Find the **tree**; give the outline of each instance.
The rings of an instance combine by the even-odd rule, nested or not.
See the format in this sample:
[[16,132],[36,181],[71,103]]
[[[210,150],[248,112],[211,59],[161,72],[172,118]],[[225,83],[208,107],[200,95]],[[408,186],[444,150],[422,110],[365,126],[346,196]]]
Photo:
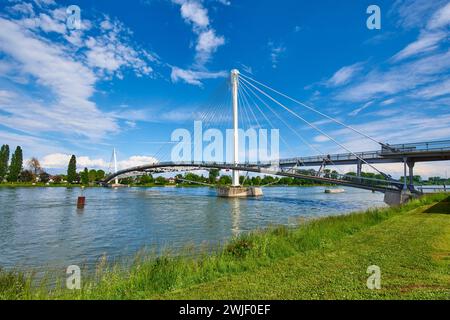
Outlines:
[[96,175],[96,181],[100,181],[104,179],[105,175],[105,171],[104,171],[100,169],[101,170],[97,170]]
[[86,168],[80,173],[81,183],[84,185],[88,185],[89,183],[89,172],[87,168]]
[[211,169],[209,172],[209,183],[214,184],[216,183],[216,181],[220,174],[220,170],[218,169]]
[[67,173],[67,182],[69,183],[73,183],[77,180],[76,163],[76,159],[75,155],[72,155],[70,160],[69,163]]
[[331,178],[334,179],[338,179],[339,173],[335,170],[334,169],[331,173]]
[[146,174],[142,176],[141,175],[139,182],[142,185],[150,184],[154,182],[154,179],[152,175],[150,174]]
[[20,181],[23,182],[32,182],[34,180],[35,176],[31,170],[25,170],[20,173]]
[[38,159],[34,157],[32,157],[27,163],[28,166],[34,174],[36,177],[40,172],[41,174],[42,169],[40,163]]
[[0,150],[0,183],[4,181],[5,180],[8,169],[9,155],[9,146],[5,144],[5,145],[2,146]]
[[93,182],[97,181],[97,171],[94,169],[90,169],[92,170],[89,170],[88,176],[89,182]]
[[48,183],[50,179],[50,175],[47,172],[43,171],[39,174],[39,180],[44,183]]
[[23,155],[22,150],[20,146],[18,146],[15,151],[11,158],[11,162],[9,170],[8,179],[8,181],[13,182],[17,182],[22,171],[23,163]]
[[166,179],[162,176],[158,176],[155,181],[157,183],[155,184],[164,185],[166,183]]
[[220,185],[228,185],[232,183],[232,178],[228,175],[224,175],[220,177],[219,182]]

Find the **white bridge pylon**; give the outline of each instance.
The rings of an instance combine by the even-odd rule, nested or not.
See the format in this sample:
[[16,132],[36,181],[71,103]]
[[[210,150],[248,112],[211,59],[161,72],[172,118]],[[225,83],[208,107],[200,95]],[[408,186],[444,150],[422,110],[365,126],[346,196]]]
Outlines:
[[[239,163],[239,140],[238,117],[238,98],[239,76],[239,72],[236,68],[231,71],[232,96],[233,118],[233,134],[234,140],[233,138],[234,143],[233,147],[234,157],[234,164],[236,167]],[[240,186],[239,177],[239,170],[232,170],[232,187],[236,187]]]

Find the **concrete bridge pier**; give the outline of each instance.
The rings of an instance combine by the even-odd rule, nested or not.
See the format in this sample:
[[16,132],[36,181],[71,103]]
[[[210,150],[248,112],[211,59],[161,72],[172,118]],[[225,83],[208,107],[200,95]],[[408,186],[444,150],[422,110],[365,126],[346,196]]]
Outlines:
[[384,202],[390,206],[397,206],[405,203],[412,199],[414,195],[410,190],[406,189],[407,190],[398,190],[400,191],[388,190],[386,191],[384,197]]
[[399,205],[405,203],[410,200],[414,197],[414,180],[413,182],[414,174],[413,170],[415,162],[409,160],[408,158],[404,157],[403,160],[404,167],[403,186],[403,190],[386,190],[384,198],[385,203],[391,206]]
[[361,181],[362,167],[362,163],[361,159],[358,159],[357,166],[357,176],[359,179],[357,180]]
[[415,162],[411,161],[407,161],[407,165],[409,170],[409,189],[410,191],[414,191],[414,173],[413,169],[414,169]]

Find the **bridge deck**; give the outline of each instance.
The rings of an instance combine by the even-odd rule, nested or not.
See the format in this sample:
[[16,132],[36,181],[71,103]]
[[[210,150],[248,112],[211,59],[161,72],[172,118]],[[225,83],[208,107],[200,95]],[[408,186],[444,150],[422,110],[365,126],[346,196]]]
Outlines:
[[376,151],[359,152],[355,153],[357,156],[351,153],[347,153],[328,155],[323,155],[307,157],[300,157],[280,160],[280,166],[284,167],[287,166],[299,165],[306,166],[320,166],[327,157],[332,164],[341,165],[356,164],[360,161],[359,158],[363,158],[366,162],[375,164],[378,163],[395,163],[402,162],[405,157],[412,162],[424,162],[450,160],[450,140],[446,140],[444,141],[427,142],[403,144],[389,145],[389,148],[382,148],[382,150]]
[[165,162],[161,163],[156,163],[148,165],[131,168],[119,171],[106,177],[103,183],[107,184],[117,177],[130,173],[137,172],[164,172],[164,170],[174,171],[181,170],[207,170],[211,169],[230,170],[236,170],[244,172],[249,172],[296,178],[325,183],[353,187],[373,191],[386,192],[387,190],[398,191],[401,189],[401,183],[394,180],[388,181],[358,177],[351,177],[347,179],[341,179],[329,177],[308,175],[299,173],[295,171],[285,171],[274,168],[267,168],[252,164],[238,164],[238,165],[222,163],[190,162]]

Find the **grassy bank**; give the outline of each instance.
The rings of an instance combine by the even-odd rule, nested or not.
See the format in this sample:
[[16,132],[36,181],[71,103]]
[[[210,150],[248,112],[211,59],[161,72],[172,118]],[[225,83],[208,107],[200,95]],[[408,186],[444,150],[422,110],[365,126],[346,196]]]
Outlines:
[[[422,299],[437,298],[450,299],[450,217],[449,213],[450,202],[440,202],[449,196],[433,195],[413,201],[402,207],[370,210],[366,212],[314,220],[293,229],[281,227],[252,233],[235,239],[216,252],[193,257],[168,255],[158,258],[145,255],[137,256],[133,265],[125,268],[119,264],[110,265],[106,263],[99,264],[95,275],[82,277],[82,290],[69,291],[58,285],[53,289],[49,289],[45,279],[35,286],[31,285],[31,275],[14,272],[0,272],[0,298],[9,299],[200,299],[208,298],[213,299],[231,298],[236,299],[301,299],[334,298],[343,299],[415,298]],[[371,291],[366,288],[367,267],[374,264],[380,266],[382,274],[382,290]]]

